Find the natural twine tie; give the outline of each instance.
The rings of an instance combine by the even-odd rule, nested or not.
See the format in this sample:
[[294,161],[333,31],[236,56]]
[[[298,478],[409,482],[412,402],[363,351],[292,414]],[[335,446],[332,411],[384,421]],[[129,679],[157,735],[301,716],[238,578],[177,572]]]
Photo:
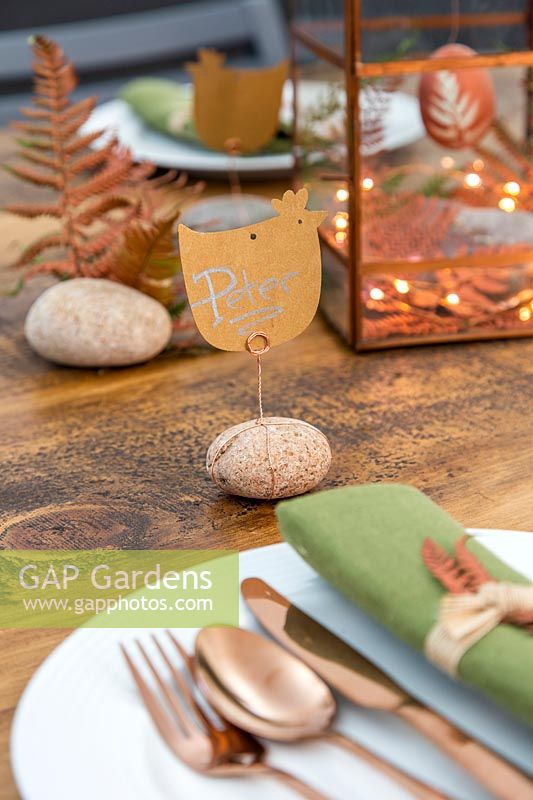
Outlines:
[[441,600],[437,622],[426,637],[424,651],[430,661],[451,675],[456,676],[461,658],[472,646],[495,628],[510,615],[522,612],[533,612],[533,585],[525,585],[503,582],[489,582],[484,584],[474,593],[467,593],[458,595],[448,594]]

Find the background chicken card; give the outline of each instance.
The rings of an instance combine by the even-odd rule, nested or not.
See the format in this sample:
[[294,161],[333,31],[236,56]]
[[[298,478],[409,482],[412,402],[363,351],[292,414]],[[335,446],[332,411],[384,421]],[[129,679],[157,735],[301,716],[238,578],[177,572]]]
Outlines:
[[210,148],[217,150],[226,150],[230,140],[234,140],[239,151],[248,153],[256,151],[268,144],[276,133],[283,88],[288,73],[288,61],[283,61],[278,64],[260,69],[233,69],[224,65],[225,56],[212,50],[201,49],[198,54],[199,62],[186,65],[194,83],[194,118],[196,131],[201,141]]
[[268,337],[270,346],[280,344],[298,335],[307,327],[315,315],[320,295],[321,275],[321,260],[318,227],[328,212],[306,210],[307,191],[302,189],[295,194],[291,191],[285,192],[282,200],[274,199],[271,204],[278,215],[271,219],[241,228],[221,232],[205,233],[196,232],[183,225],[179,226],[180,251],[186,288],[194,319],[203,337],[216,348],[233,351],[245,350],[247,337],[255,331],[263,331]]

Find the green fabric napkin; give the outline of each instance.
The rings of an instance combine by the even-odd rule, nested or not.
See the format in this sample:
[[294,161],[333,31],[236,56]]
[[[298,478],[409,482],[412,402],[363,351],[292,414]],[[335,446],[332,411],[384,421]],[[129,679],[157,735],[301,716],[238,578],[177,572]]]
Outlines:
[[[426,568],[421,557],[421,547],[426,536],[436,540],[451,553],[455,541],[465,534],[464,528],[417,489],[396,484],[373,484],[330,490],[279,503],[276,511],[281,534],[318,573],[356,604],[413,647],[423,651],[425,637],[435,623],[439,602],[445,590]],[[459,665],[460,678],[533,725],[533,636],[514,626],[502,624],[474,645],[462,658]],[[527,579],[513,571],[470,537],[468,547],[496,579],[528,584]]]
[[[201,145],[196,132],[193,119],[193,87],[189,84],[181,84],[172,80],[155,78],[138,78],[126,84],[120,91],[120,97],[128,103],[134,112],[151,127],[173,137]],[[277,135],[261,152],[270,154],[290,152],[291,147],[289,132],[280,122],[280,129]]]
[[192,91],[191,86],[178,83],[170,80],[154,78],[139,78],[130,82],[123,87],[120,93],[121,98],[127,102],[133,110],[153,128],[169,135],[198,142],[192,118]]

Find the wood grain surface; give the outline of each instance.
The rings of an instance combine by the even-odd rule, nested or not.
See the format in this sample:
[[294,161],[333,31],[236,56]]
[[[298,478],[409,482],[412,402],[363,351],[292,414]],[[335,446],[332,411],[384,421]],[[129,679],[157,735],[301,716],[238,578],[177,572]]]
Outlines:
[[[208,444],[223,428],[256,416],[255,367],[250,355],[201,351],[187,354],[167,353],[148,364],[132,368],[97,371],[62,368],[46,363],[31,352],[23,337],[24,314],[43,284],[38,282],[16,298],[0,298],[0,546],[4,548],[194,548],[225,547],[243,549],[279,541],[272,504],[224,496],[208,479],[203,462]],[[264,360],[264,413],[299,417],[321,428],[331,440],[334,461],[323,488],[370,481],[400,481],[419,487],[465,525],[533,530],[531,481],[533,460],[532,413],[533,340],[439,346],[355,355],[318,318],[303,336],[272,351]],[[8,765],[9,727],[19,695],[39,663],[66,634],[58,631],[1,631],[0,642],[0,800],[18,798]],[[0,215],[0,287],[13,283],[12,262],[22,242],[30,241],[40,223],[19,224],[6,215]],[[11,201],[29,193],[2,177],[0,185]],[[261,193],[278,194],[279,185],[261,185]],[[8,150],[7,140],[0,135],[0,156]]]

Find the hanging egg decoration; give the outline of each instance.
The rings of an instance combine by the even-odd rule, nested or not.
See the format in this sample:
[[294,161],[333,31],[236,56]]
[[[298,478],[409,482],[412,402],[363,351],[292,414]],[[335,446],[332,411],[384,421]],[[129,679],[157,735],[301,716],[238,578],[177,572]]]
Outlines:
[[[490,72],[485,69],[470,68],[468,69],[447,69],[423,74],[420,82],[419,99],[422,118],[428,135],[439,144],[450,149],[461,149],[475,145],[484,135],[493,121],[495,110],[495,92]],[[449,44],[437,49],[430,58],[441,58],[472,57],[477,52],[462,44]]]

